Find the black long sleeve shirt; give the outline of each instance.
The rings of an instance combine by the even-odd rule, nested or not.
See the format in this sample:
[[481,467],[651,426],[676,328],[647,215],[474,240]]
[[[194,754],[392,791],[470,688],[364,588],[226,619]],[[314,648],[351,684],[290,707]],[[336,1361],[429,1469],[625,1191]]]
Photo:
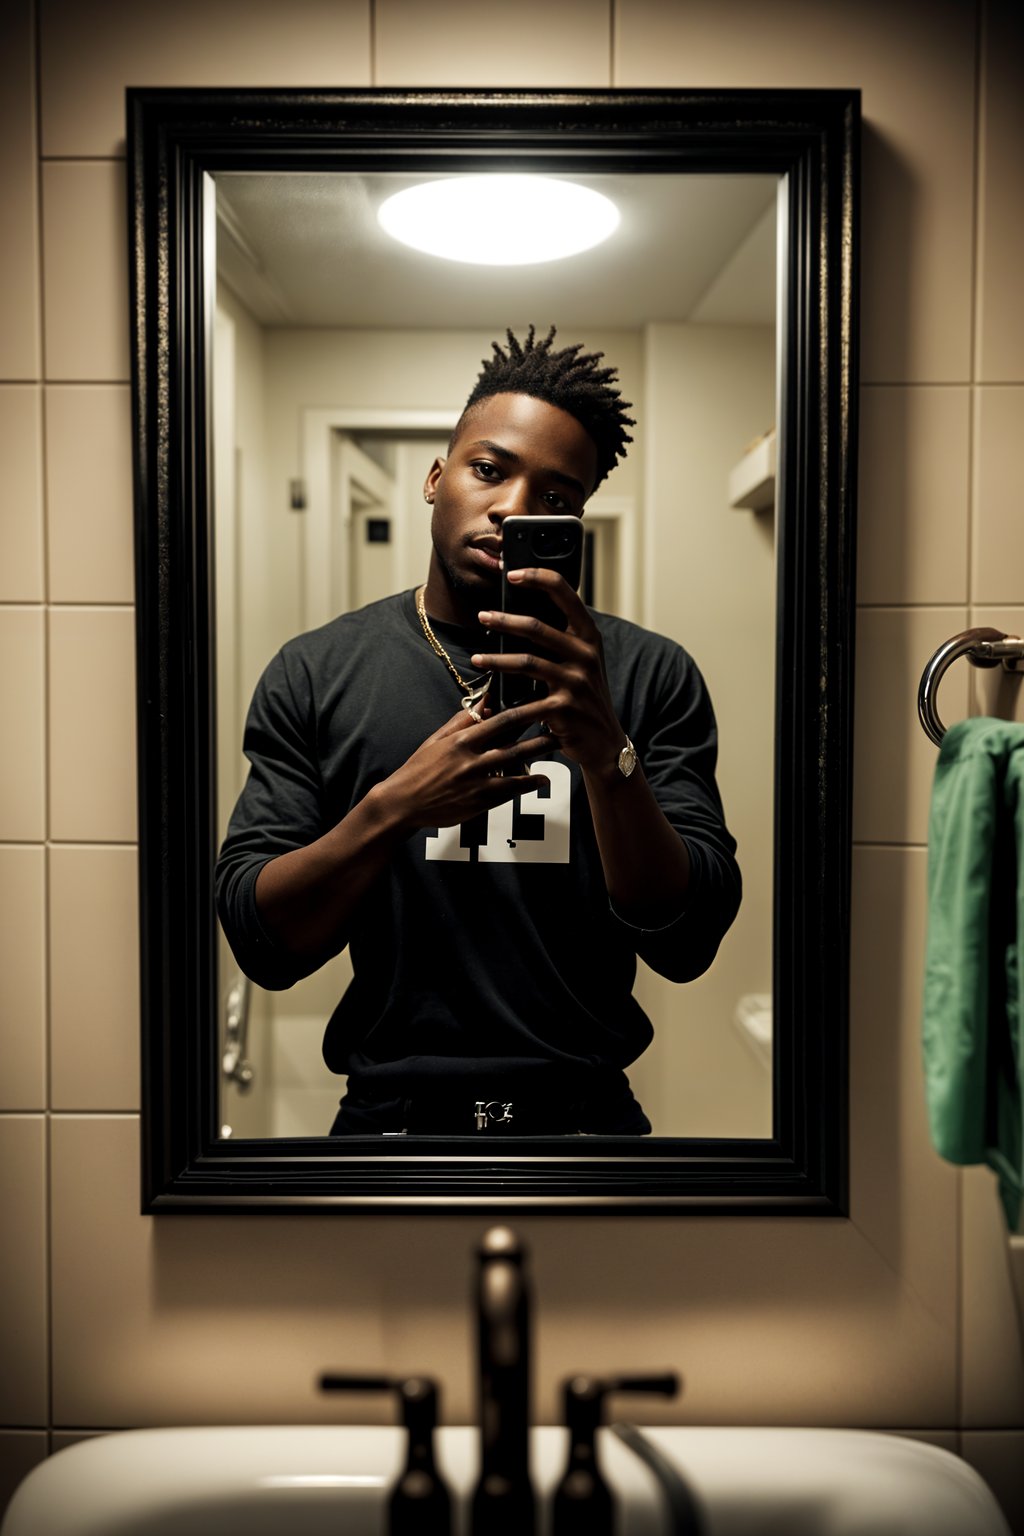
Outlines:
[[[693,660],[678,645],[617,617],[593,614],[601,632],[612,701],[661,809],[688,847],[692,880],[684,913],[651,931],[624,922],[609,903],[581,769],[555,752],[531,765],[551,783],[458,828],[418,830],[403,842],[364,900],[350,938],[354,978],[327,1025],[323,1055],[332,1071],[379,1079],[531,1063],[625,1067],[647,1047],[653,1029],[632,994],[637,954],[664,977],[684,982],[706,971],[739,906],[740,876],[715,781],[717,734],[708,692]],[[262,925],[255,898],[256,877],[264,862],[319,839],[458,708],[458,686],[424,639],[410,590],[338,619],[285,645],[257,685],[243,745],[251,767],[216,866],[217,907],[241,970],[265,988],[286,989],[306,972]],[[442,640],[464,677],[471,672],[467,651],[480,643],[446,627]]]

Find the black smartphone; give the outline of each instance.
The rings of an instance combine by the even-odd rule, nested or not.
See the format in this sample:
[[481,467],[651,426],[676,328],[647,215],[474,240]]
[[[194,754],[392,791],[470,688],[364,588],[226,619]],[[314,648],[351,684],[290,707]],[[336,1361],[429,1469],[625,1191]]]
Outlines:
[[[583,550],[583,527],[579,517],[568,515],[507,516],[502,524],[502,610],[507,613],[531,616],[556,629],[564,630],[567,622],[564,613],[547,596],[532,589],[507,582],[508,571],[520,568],[547,568],[561,574],[574,591],[579,588],[582,572]],[[502,710],[543,695],[543,685],[528,677],[500,673],[498,679],[498,702]],[[527,647],[521,637],[501,634],[498,653],[521,654]]]

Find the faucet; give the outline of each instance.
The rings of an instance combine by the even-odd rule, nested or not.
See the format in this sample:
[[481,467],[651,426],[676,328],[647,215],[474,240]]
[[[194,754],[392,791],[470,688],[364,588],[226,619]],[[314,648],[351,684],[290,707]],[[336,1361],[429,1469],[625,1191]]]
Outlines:
[[535,1500],[529,1473],[530,1360],[529,1297],[523,1250],[515,1233],[499,1225],[485,1234],[478,1252],[477,1308],[479,1360],[479,1419],[481,1442],[480,1473],[472,1498],[471,1536],[534,1536],[536,1520]]
[[[471,1502],[470,1536],[536,1536],[537,1510],[529,1469],[530,1393],[530,1299],[524,1249],[513,1230],[499,1225],[486,1232],[479,1247],[476,1293],[480,1467]],[[675,1373],[607,1378],[574,1377],[565,1383],[565,1410],[570,1442],[568,1467],[554,1494],[552,1536],[610,1536],[615,1522],[614,1499],[599,1470],[595,1437],[602,1420],[606,1396],[626,1392],[674,1396],[681,1384]],[[398,1379],[330,1373],[319,1377],[322,1391],[397,1392],[408,1434],[406,1465],[389,1499],[388,1536],[450,1536],[452,1521],[451,1497],[434,1460],[433,1437],[439,1414],[436,1384],[425,1378]],[[698,1506],[674,1466],[637,1428],[616,1424],[612,1431],[647,1464],[662,1487],[673,1532],[683,1536],[699,1536],[704,1529]]]
[[434,1455],[434,1433],[438,1418],[438,1390],[435,1382],[425,1377],[395,1379],[385,1376],[361,1376],[330,1372],[319,1376],[319,1390],[327,1392],[387,1392],[397,1394],[407,1435],[406,1465],[393,1487],[388,1502],[388,1536],[451,1536],[451,1500],[448,1488],[439,1474]]

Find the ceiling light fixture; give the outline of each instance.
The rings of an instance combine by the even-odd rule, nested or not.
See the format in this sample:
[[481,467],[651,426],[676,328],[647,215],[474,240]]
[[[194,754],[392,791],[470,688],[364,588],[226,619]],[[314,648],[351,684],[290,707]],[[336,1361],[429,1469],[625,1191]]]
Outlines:
[[619,224],[619,211],[609,198],[589,187],[553,178],[531,175],[481,174],[455,177],[416,185],[390,197],[378,208],[378,222],[393,238],[421,252],[464,263],[500,266],[526,265],[558,260],[591,248],[607,238]]

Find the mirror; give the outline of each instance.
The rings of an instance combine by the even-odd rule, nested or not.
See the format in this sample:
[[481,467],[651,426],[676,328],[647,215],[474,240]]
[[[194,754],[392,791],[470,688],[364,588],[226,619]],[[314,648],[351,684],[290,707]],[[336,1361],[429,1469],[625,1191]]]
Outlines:
[[[395,173],[216,174],[217,303],[213,336],[218,840],[249,770],[241,751],[245,713],[260,674],[282,644],[343,612],[423,582],[430,562],[430,524],[421,485],[435,456],[446,456],[448,438],[493,337],[503,340],[507,317],[558,316],[560,345],[578,341],[616,365],[636,424],[628,455],[585,506],[587,601],[677,640],[697,657],[715,702],[719,740],[718,778],[742,855],[744,906],[710,971],[680,991],[641,963],[635,992],[655,1028],[653,1041],[628,1072],[656,1136],[771,1136],[773,1103],[770,1039],[773,716],[774,690],[774,476],[755,468],[773,445],[778,177],[679,174],[575,177],[613,200],[623,219],[617,235],[585,256],[538,266],[482,268],[420,256],[382,234],[375,212],[394,191],[429,180]],[[281,992],[249,985],[222,941],[219,980],[222,1014],[220,1127],[236,1136],[318,1136],[331,1126],[345,1082],[327,1071],[322,1052],[325,1025],[353,976],[347,949],[312,976]],[[673,573],[671,584],[645,579],[646,548]]]
[[[580,1206],[843,1208],[851,627],[855,98],[843,93],[485,95],[130,92],[135,290],[145,1208],[272,1208],[289,1200],[345,1207],[568,1202]],[[587,506],[589,602],[680,640],[702,666],[719,716],[719,782],[744,875],[744,907],[707,976],[680,989],[641,967],[635,992],[655,1026],[654,1041],[628,1074],[653,1123],[653,1137],[526,1140],[338,1144],[325,1136],[344,1085],[322,1065],[320,1037],[350,972],[344,955],[287,993],[263,993],[241,978],[212,916],[210,866],[244,776],[241,721],[260,670],[284,641],[346,609],[424,580],[430,539],[419,486],[455,421],[492,339],[531,323],[605,352],[639,421],[629,455]],[[426,179],[484,169],[540,170],[599,187],[624,213],[618,238],[584,257],[527,269],[473,269],[406,252],[377,230],[372,213],[388,192]]]

